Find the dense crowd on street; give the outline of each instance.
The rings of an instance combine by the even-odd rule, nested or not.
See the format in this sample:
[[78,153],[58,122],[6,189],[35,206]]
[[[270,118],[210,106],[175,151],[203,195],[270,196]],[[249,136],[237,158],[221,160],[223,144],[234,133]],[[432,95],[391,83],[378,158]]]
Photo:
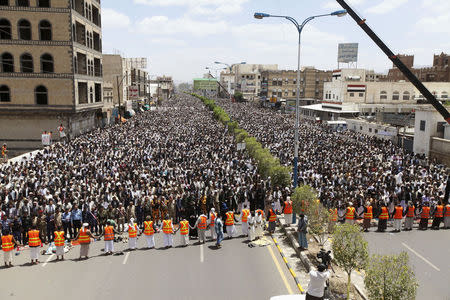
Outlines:
[[[275,230],[276,213],[284,213],[288,225],[292,220],[291,188],[271,187],[270,178],[261,178],[255,163],[244,150],[238,150],[233,136],[197,98],[182,94],[171,98],[155,111],[146,112],[129,119],[126,123],[92,131],[76,138],[51,145],[30,157],[0,165],[0,225],[5,262],[11,264],[11,259],[6,250],[12,250],[14,245],[29,245],[32,262],[37,263],[37,249],[42,244],[54,242],[59,258],[66,241],[77,240],[81,245],[80,257],[87,256],[91,238],[105,238],[105,252],[111,254],[116,236],[127,230],[130,248],[135,250],[137,234],[145,234],[148,248],[155,247],[153,235],[160,231],[164,236],[164,247],[172,247],[174,233],[180,231],[182,245],[188,245],[190,235],[204,242],[207,229],[219,248],[225,232],[230,238],[236,234],[235,222],[240,222],[242,233],[252,240],[262,236],[267,220],[269,233]],[[318,197],[331,212],[330,227],[339,221],[353,223],[359,217],[364,219],[363,225],[366,230],[370,228],[372,219],[379,218],[378,229],[384,232],[388,219],[394,219],[394,230],[401,230],[401,220],[405,217],[405,229],[411,229],[415,218],[421,219],[420,229],[428,229],[428,219],[434,218],[432,227],[438,229],[443,221],[450,228],[450,206],[442,203],[449,170],[445,166],[404,152],[389,141],[380,140],[351,132],[336,132],[320,124],[302,121],[300,128],[299,183],[309,185],[318,191]],[[254,136],[286,165],[290,165],[293,149],[293,118],[249,103],[233,103],[227,100],[216,100],[240,126]],[[307,219],[302,214],[298,226],[299,233],[306,233]],[[307,248],[306,240],[301,247]]]
[[[317,190],[321,202],[330,209],[337,211],[337,219],[346,220],[350,217],[354,220],[358,218],[371,219],[383,215],[383,207],[387,208],[389,218],[394,219],[398,205],[402,207],[402,217],[407,217],[409,211],[413,210],[414,218],[434,217],[440,222],[444,221],[444,215],[450,217],[450,206],[445,207],[444,198],[450,168],[421,156],[405,152],[391,141],[368,136],[347,130],[343,132],[336,131],[324,124],[301,120],[299,131],[299,142],[298,185],[306,184]],[[222,99],[217,99],[218,104],[226,110],[232,119],[238,122],[240,126],[262,143],[266,147],[285,165],[292,165],[294,133],[294,119],[292,114],[283,114],[270,109],[260,107],[254,103],[235,103]],[[356,209],[351,216],[347,214],[350,205]],[[445,227],[450,227],[449,218]],[[432,226],[439,227],[439,223]]]
[[[209,228],[215,223],[210,213],[223,217],[225,229],[229,226],[230,217],[226,215],[230,210],[239,214],[245,207],[253,211],[253,215],[246,215],[244,219],[258,218],[254,211],[258,208],[265,208],[265,201],[271,192],[270,181],[259,177],[255,164],[244,151],[237,151],[234,139],[197,98],[185,95],[177,95],[157,110],[140,114],[122,124],[88,133],[71,140],[49,146],[31,158],[0,165],[0,226],[3,235],[12,235],[16,244],[27,245],[30,241],[30,230],[38,232],[40,243],[55,242],[56,232],[62,232],[65,240],[79,239],[80,232],[86,240],[84,228],[89,228],[89,234],[96,237],[103,235],[108,222],[113,224],[118,233],[137,225],[138,230],[145,230],[146,221],[151,221],[155,231],[164,229],[164,220],[170,220],[171,224],[178,224],[184,219],[188,220],[191,229],[189,234],[195,236],[199,234],[198,219],[201,214],[207,216]],[[280,199],[287,196],[287,190],[277,191]],[[263,211],[259,216],[259,224],[262,229]]]

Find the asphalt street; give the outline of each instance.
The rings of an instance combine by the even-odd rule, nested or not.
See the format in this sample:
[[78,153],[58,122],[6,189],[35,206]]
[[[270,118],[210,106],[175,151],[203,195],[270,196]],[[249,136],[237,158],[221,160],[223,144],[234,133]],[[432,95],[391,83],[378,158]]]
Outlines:
[[369,232],[364,235],[369,244],[370,252],[374,254],[389,254],[398,253],[405,251],[409,254],[410,262],[412,266],[419,283],[417,298],[419,300],[450,300],[450,259],[450,230],[443,230],[435,231],[433,230],[421,231],[413,229],[413,231],[394,233],[387,232],[383,233]]
[[[54,262],[55,256],[40,256],[40,265],[29,266],[29,250],[21,251],[20,255],[14,257],[15,268],[0,269],[0,281],[2,285],[0,292],[0,299],[62,299],[66,300],[77,299],[141,299],[145,297],[149,299],[268,299],[276,295],[284,295],[298,292],[295,282],[274,245],[250,248],[242,237],[224,241],[222,249],[216,249],[212,241],[202,245],[191,245],[185,248],[177,248],[179,236],[175,235],[174,248],[162,249],[163,242],[161,234],[157,234],[156,239],[157,248],[148,250],[141,249],[130,252],[124,252],[124,255],[104,256],[101,250],[104,246],[104,241],[94,242],[91,246],[89,260],[78,261],[79,246],[75,247],[67,253],[63,262]],[[128,243],[115,243],[115,251],[126,250]],[[143,235],[138,241],[138,248],[145,248],[145,240]],[[196,243],[195,239],[190,243]]]

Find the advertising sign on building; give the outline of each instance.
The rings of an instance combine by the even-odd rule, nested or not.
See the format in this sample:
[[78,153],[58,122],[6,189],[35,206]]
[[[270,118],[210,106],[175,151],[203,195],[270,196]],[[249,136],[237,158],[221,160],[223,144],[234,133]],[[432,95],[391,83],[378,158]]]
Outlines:
[[338,62],[341,63],[346,63],[357,62],[358,54],[358,43],[342,43],[338,45]]
[[128,93],[129,99],[137,99],[139,96],[139,90],[137,86],[129,86],[128,89]]

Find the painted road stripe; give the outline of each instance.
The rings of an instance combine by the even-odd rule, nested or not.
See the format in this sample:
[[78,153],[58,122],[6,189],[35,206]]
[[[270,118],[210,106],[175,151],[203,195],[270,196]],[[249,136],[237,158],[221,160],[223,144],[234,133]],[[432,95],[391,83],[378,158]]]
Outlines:
[[204,246],[202,243],[200,246],[200,262],[203,263],[204,261]]
[[440,269],[438,268],[424,257],[418,253],[406,244],[404,243],[401,244],[405,247],[418,257],[420,258],[428,264],[433,268],[438,271],[440,271]]
[[270,245],[267,248],[270,253],[273,260],[280,275],[284,283],[286,288],[287,288],[289,294],[292,295],[293,293],[293,292],[286,278],[286,277],[283,272],[276,258]]
[[127,253],[124,258],[123,262],[124,266],[127,262],[128,258],[130,254],[130,252],[127,252]]
[[299,281],[297,276],[291,267],[286,258],[284,254],[278,244],[277,240],[273,237],[272,238],[273,240],[279,251],[279,252],[283,259],[286,265],[294,279],[298,288],[303,295],[305,292]]
[[56,255],[53,254],[49,257],[48,258],[45,262],[46,263],[42,264],[42,267],[45,267],[50,260]]

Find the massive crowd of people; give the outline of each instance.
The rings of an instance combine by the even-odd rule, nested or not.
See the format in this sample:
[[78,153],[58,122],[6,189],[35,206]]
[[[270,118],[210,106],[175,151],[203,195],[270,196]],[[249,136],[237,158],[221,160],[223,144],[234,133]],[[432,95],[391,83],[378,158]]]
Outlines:
[[[30,158],[0,165],[0,224],[2,232],[10,231],[18,243],[26,244],[28,240],[28,231],[34,224],[40,232],[44,242],[53,242],[55,229],[61,226],[65,232],[65,237],[74,239],[83,223],[88,223],[94,234],[100,234],[108,220],[114,220],[122,232],[125,225],[132,217],[141,229],[148,215],[158,226],[167,214],[177,224],[184,216],[194,225],[198,215],[208,212],[213,206],[219,214],[225,214],[228,209],[239,210],[244,202],[253,210],[264,207],[264,201],[271,188],[270,181],[259,177],[254,161],[243,151],[237,151],[234,139],[197,98],[182,94],[167,101],[155,111],[146,112],[136,116],[124,124],[96,130],[66,142],[53,144]],[[288,193],[284,192],[279,194],[286,197]]]
[[[398,147],[391,141],[368,136],[350,131],[338,132],[323,124],[302,120],[300,124],[299,135],[299,162],[298,166],[299,178],[298,185],[305,184],[310,185],[318,191],[320,199],[327,207],[338,208],[340,217],[343,218],[349,201],[357,208],[357,213],[362,215],[367,202],[374,206],[376,210],[383,205],[387,205],[391,214],[397,202],[405,208],[412,203],[419,213],[422,205],[426,203],[433,208],[443,200],[447,181],[449,174],[449,170],[446,166],[418,155],[411,154]],[[292,114],[282,114],[271,109],[263,108],[254,103],[235,103],[222,99],[217,99],[218,104],[224,108],[233,120],[237,121],[240,126],[256,138],[286,165],[292,165],[294,133],[294,119]]]
[[[127,221],[133,218],[141,229],[148,216],[158,225],[167,214],[176,224],[184,217],[194,226],[198,216],[213,209],[223,216],[229,209],[239,211],[246,205],[252,211],[261,208],[267,210],[273,205],[278,212],[290,194],[290,188],[272,188],[269,178],[261,178],[254,161],[243,151],[237,150],[234,138],[212,115],[197,98],[182,94],[167,101],[155,111],[139,114],[125,123],[87,133],[72,140],[54,144],[31,157],[0,165],[0,224],[2,232],[11,232],[18,243],[27,244],[29,228],[36,226],[45,242],[53,241],[55,228],[63,228],[67,239],[76,237],[83,223],[88,223],[93,233],[100,234],[109,219],[118,223],[118,230],[123,231]],[[388,141],[369,137],[353,132],[336,132],[321,124],[302,121],[300,129],[299,184],[308,184],[317,190],[321,200],[328,208],[338,208],[340,218],[344,220],[349,201],[356,207],[356,215],[362,216],[368,203],[374,206],[375,212],[385,205],[393,215],[396,205],[402,205],[405,209],[411,202],[418,211],[425,203],[434,208],[443,198],[449,170],[445,166],[405,152]],[[217,101],[240,126],[256,138],[286,165],[290,165],[293,152],[293,118],[250,103],[236,103],[218,99]]]

